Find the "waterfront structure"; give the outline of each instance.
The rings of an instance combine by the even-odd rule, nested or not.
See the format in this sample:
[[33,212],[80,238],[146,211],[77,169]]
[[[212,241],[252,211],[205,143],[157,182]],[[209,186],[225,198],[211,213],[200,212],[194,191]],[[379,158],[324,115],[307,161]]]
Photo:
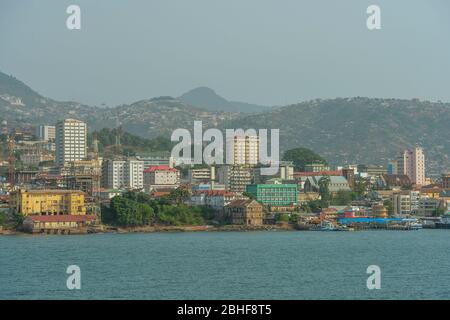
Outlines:
[[425,185],[425,158],[424,154],[423,149],[419,147],[416,147],[412,150],[404,150],[399,156],[397,160],[398,172],[399,174],[403,174],[408,176],[413,184],[420,185]]
[[264,205],[277,207],[278,206],[289,206],[296,205],[298,200],[298,188],[296,184],[254,184],[246,186],[246,192],[255,197],[256,201]]
[[163,188],[171,188],[176,189],[180,184],[180,172],[176,169],[168,166],[160,165],[158,166],[151,166],[143,171],[143,182],[145,191],[149,192],[154,189]]
[[32,215],[25,218],[23,222],[23,229],[28,232],[33,233],[57,233],[61,234],[65,233],[69,234],[74,232],[78,233],[84,228],[97,224],[98,217],[95,215],[60,215],[40,216]]
[[67,119],[60,121],[56,124],[56,130],[55,134],[56,140],[56,166],[63,167],[66,162],[80,160],[84,160],[87,155],[87,124],[81,121],[73,119]]
[[84,192],[77,190],[20,190],[13,193],[11,197],[13,202],[13,211],[18,214],[25,216],[32,215],[86,215],[85,196]]
[[54,141],[56,137],[56,130],[55,126],[45,125],[41,125],[36,128],[36,133],[35,133],[37,138],[42,141]]
[[102,166],[102,187],[109,189],[120,189],[124,188],[129,189],[143,189],[143,179],[144,163],[142,160],[138,160],[131,158],[125,159],[108,159],[103,161]]
[[224,211],[224,215],[227,220],[232,224],[243,225],[247,225],[258,226],[263,224],[263,206],[255,200],[248,199],[246,200],[236,200],[232,202],[225,206]]
[[335,194],[340,191],[351,191],[350,187],[345,177],[341,176],[313,176],[307,178],[304,184],[304,193],[313,192],[319,192],[320,187],[319,186],[319,182],[322,178],[326,177],[329,179],[329,183],[328,188],[330,193]]
[[236,166],[226,165],[218,168],[217,172],[219,183],[225,185],[227,190],[233,192],[237,192],[241,193],[245,192],[247,185],[251,184],[252,178],[251,168],[244,166]]

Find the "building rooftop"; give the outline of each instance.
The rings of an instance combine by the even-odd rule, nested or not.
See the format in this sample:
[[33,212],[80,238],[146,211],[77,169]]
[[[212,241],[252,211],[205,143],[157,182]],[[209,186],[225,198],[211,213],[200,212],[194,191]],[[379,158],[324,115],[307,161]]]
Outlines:
[[144,170],[144,172],[149,172],[162,171],[166,171],[177,172],[178,170],[165,165],[160,165],[156,166],[151,166]]

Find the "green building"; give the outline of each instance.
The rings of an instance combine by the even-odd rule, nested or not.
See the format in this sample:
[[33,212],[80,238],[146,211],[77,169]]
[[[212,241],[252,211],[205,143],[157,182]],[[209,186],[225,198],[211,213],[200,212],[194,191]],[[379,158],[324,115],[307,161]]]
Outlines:
[[274,206],[289,206],[297,203],[298,199],[298,189],[296,184],[254,184],[246,186],[246,191],[254,196],[257,201],[265,205]]

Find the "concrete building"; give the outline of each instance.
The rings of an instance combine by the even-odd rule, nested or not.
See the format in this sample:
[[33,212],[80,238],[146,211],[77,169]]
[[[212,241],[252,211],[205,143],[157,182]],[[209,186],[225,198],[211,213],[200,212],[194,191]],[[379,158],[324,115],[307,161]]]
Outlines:
[[180,184],[180,172],[176,169],[168,166],[160,165],[158,166],[151,166],[144,170],[143,174],[144,188],[146,192],[148,192],[154,189],[163,188],[177,188]]
[[55,126],[43,125],[41,125],[36,128],[36,133],[35,133],[37,138],[42,141],[54,141],[56,137],[56,130]]
[[76,190],[20,190],[13,193],[11,197],[13,201],[13,211],[24,216],[33,215],[86,215],[85,199],[85,195],[83,192]]
[[252,175],[251,168],[244,166],[234,166],[226,165],[218,168],[217,172],[219,183],[225,185],[228,191],[242,193],[246,191],[246,186],[251,184],[252,179]]
[[118,160],[114,159],[103,160],[102,167],[102,187],[108,189],[142,189],[144,185],[143,180],[144,162],[140,160],[132,159],[122,159]]
[[213,166],[209,166],[211,167],[201,168],[190,168],[188,172],[188,179],[190,183],[205,182],[210,182],[215,180],[216,178],[215,167]]
[[450,173],[445,173],[447,174],[442,174],[442,188],[445,189],[450,189]]
[[440,207],[441,203],[442,202],[438,199],[423,197],[424,198],[420,198],[419,202],[418,215],[422,216],[426,216],[429,217],[434,215],[436,210]]
[[318,172],[331,170],[329,166],[322,163],[312,163],[308,164],[305,164],[304,168],[304,172]]
[[419,147],[416,147],[412,150],[404,150],[399,156],[397,160],[397,166],[398,174],[403,174],[408,176],[413,184],[420,185],[425,185],[425,157],[423,151],[423,149]]
[[259,203],[257,201],[248,199],[249,200],[236,200],[232,202],[225,206],[224,211],[224,215],[227,221],[232,224],[243,225],[249,225],[258,226],[263,224],[263,206]]
[[56,165],[60,167],[64,166],[64,163],[69,161],[84,160],[87,156],[87,124],[81,121],[73,119],[65,119],[65,120],[58,122],[56,126]]
[[396,215],[406,215],[417,214],[419,209],[420,192],[416,191],[403,191],[397,192],[392,194],[393,212]]
[[137,160],[139,160],[143,161],[144,165],[144,170],[151,166],[164,166],[173,167],[174,165],[174,159],[171,157],[159,157],[153,156],[155,157],[147,156],[136,156]]

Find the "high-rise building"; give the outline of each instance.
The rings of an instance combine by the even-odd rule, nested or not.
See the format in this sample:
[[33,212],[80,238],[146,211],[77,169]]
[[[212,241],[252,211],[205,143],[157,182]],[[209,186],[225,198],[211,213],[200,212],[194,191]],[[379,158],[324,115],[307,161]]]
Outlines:
[[70,161],[84,160],[87,155],[87,124],[81,121],[73,119],[66,119],[57,123],[55,135],[56,137],[56,165],[60,167],[64,166],[64,163]]
[[235,135],[233,139],[233,158],[232,160],[234,165],[255,165],[259,163],[259,137],[256,135]]
[[398,174],[403,174],[408,176],[413,184],[420,185],[425,185],[425,157],[423,151],[423,149],[419,147],[415,147],[413,150],[404,150],[399,156],[397,160],[397,168]]
[[234,192],[242,193],[246,191],[246,186],[251,184],[252,178],[252,173],[251,168],[244,166],[234,166],[226,165],[218,168],[217,173],[219,183],[224,184],[227,190]]
[[388,163],[388,174],[391,175],[397,175],[398,173],[398,165],[397,160],[390,160]]
[[36,128],[36,136],[39,140],[44,141],[54,141],[55,139],[55,134],[56,136],[55,130],[56,130],[55,126],[43,125],[41,125]]
[[124,188],[135,189],[143,189],[143,181],[144,161],[140,160],[131,159],[127,159],[115,160],[109,159],[103,161],[102,166],[102,187],[110,189],[120,189]]

